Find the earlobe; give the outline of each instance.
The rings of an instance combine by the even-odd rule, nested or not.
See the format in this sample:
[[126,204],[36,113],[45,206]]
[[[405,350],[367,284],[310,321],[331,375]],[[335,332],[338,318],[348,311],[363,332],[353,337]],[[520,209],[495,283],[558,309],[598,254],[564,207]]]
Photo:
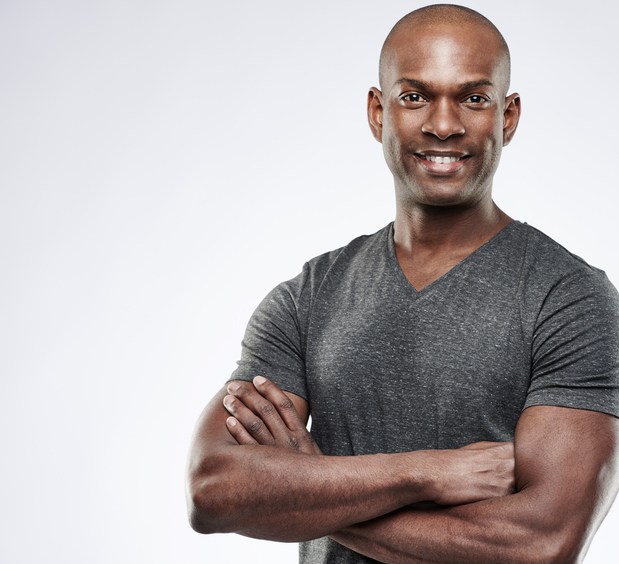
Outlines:
[[383,105],[382,104],[382,94],[380,90],[374,87],[372,87],[368,93],[367,110],[368,118],[368,122],[373,135],[377,141],[382,142]]
[[509,144],[513,137],[517,128],[521,112],[521,103],[519,94],[515,93],[507,97],[505,101],[503,132],[503,147]]

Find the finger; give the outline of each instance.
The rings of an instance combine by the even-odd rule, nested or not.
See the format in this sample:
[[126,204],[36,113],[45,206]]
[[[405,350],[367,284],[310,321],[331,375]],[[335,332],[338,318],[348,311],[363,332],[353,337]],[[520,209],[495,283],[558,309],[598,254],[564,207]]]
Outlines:
[[[228,392],[236,398],[248,409],[252,411],[254,415],[258,417],[275,439],[281,439],[288,435],[289,430],[275,406],[257,390],[251,382],[231,382],[228,386]],[[252,435],[263,444],[271,444],[261,442],[251,429],[248,429]],[[246,421],[241,421],[244,425]]]
[[235,396],[228,394],[223,398],[223,404],[225,408],[237,421],[246,431],[250,435],[260,444],[265,445],[275,445],[275,439],[261,418],[259,417],[240,400]]
[[486,441],[481,441],[472,443],[459,448],[463,449],[476,450],[483,450],[491,448],[508,448],[513,447],[513,443],[508,442]]
[[239,421],[234,417],[228,417],[226,421],[226,425],[229,432],[239,445],[247,445],[252,444],[257,445],[258,443],[249,433]]
[[261,376],[256,376],[253,381],[254,385],[259,392],[274,405],[283,421],[289,429],[294,431],[306,428],[305,424],[300,417],[291,399],[275,384],[269,380]]

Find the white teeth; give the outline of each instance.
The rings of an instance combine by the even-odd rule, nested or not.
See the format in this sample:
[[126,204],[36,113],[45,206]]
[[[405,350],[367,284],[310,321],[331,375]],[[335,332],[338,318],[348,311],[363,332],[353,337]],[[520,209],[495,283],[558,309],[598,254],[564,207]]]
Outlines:
[[441,156],[427,155],[426,154],[425,159],[439,164],[443,164],[452,163],[460,160],[460,158],[459,157],[447,156]]

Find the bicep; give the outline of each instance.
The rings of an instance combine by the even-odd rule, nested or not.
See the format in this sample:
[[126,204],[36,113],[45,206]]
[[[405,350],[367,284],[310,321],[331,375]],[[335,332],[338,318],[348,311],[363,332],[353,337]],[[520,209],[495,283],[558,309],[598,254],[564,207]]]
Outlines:
[[203,410],[197,421],[191,442],[188,465],[188,475],[190,480],[198,477],[203,470],[208,456],[223,448],[232,446],[236,443],[227,429],[225,422],[228,415],[223,405],[223,399],[227,393],[225,385],[209,402]]
[[613,416],[598,412],[551,406],[535,406],[524,410],[517,426],[515,440],[516,474],[518,495],[527,498],[532,510],[529,516],[533,524],[547,530],[548,535],[570,535],[579,541],[578,552],[587,545],[611,505],[618,487],[617,474],[619,459],[619,420]]

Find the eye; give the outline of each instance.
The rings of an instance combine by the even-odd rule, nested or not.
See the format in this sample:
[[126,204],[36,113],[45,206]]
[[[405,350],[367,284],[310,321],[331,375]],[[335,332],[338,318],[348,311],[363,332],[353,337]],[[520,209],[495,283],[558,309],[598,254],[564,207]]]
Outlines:
[[464,103],[475,105],[480,105],[485,103],[489,101],[489,100],[486,96],[474,94],[469,96],[465,98]]
[[407,93],[401,96],[399,99],[408,105],[417,105],[425,103],[427,100],[421,94],[414,92],[410,92],[412,93]]

